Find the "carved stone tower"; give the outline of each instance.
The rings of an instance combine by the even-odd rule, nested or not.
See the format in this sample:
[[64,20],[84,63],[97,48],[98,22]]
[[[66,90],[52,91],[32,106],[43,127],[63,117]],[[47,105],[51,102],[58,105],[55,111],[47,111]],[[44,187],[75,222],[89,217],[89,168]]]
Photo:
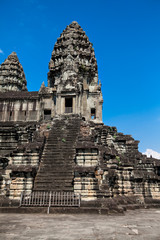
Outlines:
[[22,66],[20,63],[16,53],[14,52],[12,52],[5,61],[1,64],[0,69],[0,90],[1,92],[14,91],[18,91],[27,90],[26,84],[27,84]]
[[92,119],[95,121],[100,122],[102,121],[102,104],[103,102],[101,90],[101,84],[98,80],[97,62],[95,56],[94,50],[88,38],[83,30],[78,23],[74,21],[65,29],[57,40],[54,47],[49,65],[48,82],[48,87],[51,88],[54,93],[54,99],[55,105],[54,107],[55,115],[68,114],[79,114],[87,120]]

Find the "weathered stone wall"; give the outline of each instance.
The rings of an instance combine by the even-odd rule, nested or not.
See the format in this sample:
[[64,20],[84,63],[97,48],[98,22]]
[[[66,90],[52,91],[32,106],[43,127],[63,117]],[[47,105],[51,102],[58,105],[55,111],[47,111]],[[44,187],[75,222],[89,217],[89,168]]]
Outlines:
[[10,180],[10,185],[8,185],[8,194],[10,199],[20,199],[21,193],[25,191],[26,193],[30,193],[32,192],[35,175],[39,165],[40,157],[39,153],[39,149],[35,150],[28,150],[28,152],[22,151],[13,152],[12,156],[9,159],[9,164],[6,171],[6,176],[4,176],[4,180],[7,186],[7,178],[11,179]]
[[[8,149],[7,155],[3,156],[4,157],[0,156],[0,196],[6,196],[12,200],[20,200],[21,194],[23,192],[29,193],[33,190],[34,179],[39,166],[40,161],[44,146],[45,132],[47,129],[45,125],[45,130],[37,126],[29,124],[25,126],[17,126],[16,133],[19,138],[15,146],[12,145],[13,149]],[[0,151],[2,154],[1,147],[0,147]],[[35,130],[39,129],[39,131]]]
[[32,141],[33,137],[33,134],[36,129],[36,125],[34,123],[30,123],[26,124],[25,123],[17,124],[16,125],[12,123],[2,123],[1,121],[0,132],[0,156],[8,154],[14,150],[20,144],[25,144]]
[[29,121],[39,121],[40,112],[39,101],[33,100],[17,100],[13,101],[7,100],[6,100],[0,102],[0,121],[6,122],[7,121]]
[[[116,128],[97,124],[81,121],[81,132],[78,138],[77,147],[77,152],[75,160],[76,166],[75,171],[74,188],[75,192],[81,193],[83,200],[113,197],[119,196],[136,196],[139,201],[144,201],[147,199],[160,200],[160,178],[159,169],[160,161],[155,159],[148,158],[140,153],[138,150],[138,141],[136,141],[129,135],[123,135],[122,133],[118,133]],[[95,149],[98,154],[93,161],[93,150],[95,154]]]
[[39,92],[13,92],[1,93],[0,96],[0,122],[31,122],[35,121],[37,122],[41,120],[46,120],[46,112],[50,111],[50,118],[47,120],[51,120],[56,114],[55,109],[54,99],[54,95],[49,93],[45,94],[41,92],[41,88]]
[[[141,154],[138,150],[138,141],[136,141],[129,135],[125,135],[118,133],[116,128],[82,120],[76,114],[74,117],[64,116],[56,119],[51,122],[42,123],[36,126],[32,125],[28,125],[6,128],[6,134],[11,133],[13,139],[16,135],[16,140],[14,144],[10,142],[12,147],[6,151],[7,155],[1,156],[0,165],[1,169],[0,181],[1,195],[7,196],[11,199],[20,199],[21,192],[31,192],[35,185],[39,187],[41,191],[46,190],[46,186],[50,186],[51,189],[56,189],[61,190],[61,185],[67,189],[69,185],[70,191],[81,194],[82,200],[87,201],[112,198],[119,196],[124,196],[138,199],[136,201],[143,202],[148,200],[160,200],[160,161],[155,159],[149,158]],[[48,141],[43,153],[44,140],[40,143],[38,139],[44,139],[45,136]],[[44,171],[40,170],[39,165],[42,154],[43,164]],[[49,171],[53,179],[54,185],[50,184],[51,177],[48,177],[48,171]],[[72,158],[67,152],[69,148],[72,150]],[[47,164],[51,162],[54,168],[47,171],[51,167]],[[62,148],[66,150],[66,155],[62,154]],[[66,161],[68,155],[70,156],[68,166]],[[72,134],[74,133],[74,146]],[[0,147],[3,149],[3,143]],[[5,147],[8,145],[5,142]]]

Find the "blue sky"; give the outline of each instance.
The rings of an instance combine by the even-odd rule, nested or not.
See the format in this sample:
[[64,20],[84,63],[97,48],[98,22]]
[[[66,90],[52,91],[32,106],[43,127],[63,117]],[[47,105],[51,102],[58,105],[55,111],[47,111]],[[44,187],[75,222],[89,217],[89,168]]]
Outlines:
[[103,110],[103,120],[106,125],[116,126],[119,131],[127,134],[131,134],[136,140],[140,140],[139,149],[143,152],[149,148],[154,150],[160,153],[159,135],[160,137],[160,31],[160,0],[154,0],[78,0],[74,1],[70,0],[53,1],[49,0],[41,1],[43,0],[0,0],[0,63],[2,63],[12,51],[16,51],[25,73],[28,84],[28,91],[38,91],[43,80],[47,86],[47,79],[48,65],[55,42],[64,28],[74,20],[79,23],[93,44],[98,64],[99,79],[101,80],[104,101]]

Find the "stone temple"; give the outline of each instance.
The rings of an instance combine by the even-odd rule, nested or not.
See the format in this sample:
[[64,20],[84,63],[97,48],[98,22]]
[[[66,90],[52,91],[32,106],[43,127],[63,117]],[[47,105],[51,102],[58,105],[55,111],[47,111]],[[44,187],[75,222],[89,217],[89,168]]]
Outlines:
[[136,141],[129,135],[117,132],[116,127],[105,126],[102,121],[102,109],[103,101],[101,89],[101,84],[98,78],[97,63],[93,47],[85,33],[77,22],[72,22],[62,33],[55,44],[49,64],[48,81],[48,88],[42,83],[40,90],[33,92],[28,92],[24,71],[15,52],[11,53],[5,61],[0,65],[0,206],[9,206],[18,205],[22,197],[22,193],[26,196],[41,196],[50,192],[55,193],[55,197],[70,194],[80,194],[82,208],[88,206],[99,209],[119,209],[123,205],[136,205],[158,204],[160,199],[160,161],[151,157],[148,158],[138,151],[138,141]]

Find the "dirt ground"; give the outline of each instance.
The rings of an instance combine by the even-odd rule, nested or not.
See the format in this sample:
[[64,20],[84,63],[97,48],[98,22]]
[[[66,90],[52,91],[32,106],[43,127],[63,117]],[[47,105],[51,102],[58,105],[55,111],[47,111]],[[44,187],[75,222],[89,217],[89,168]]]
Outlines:
[[160,209],[146,209],[140,210],[127,211],[124,216],[116,216],[118,215],[110,216],[106,215],[84,214],[49,214],[51,215],[43,214],[0,214],[0,240],[26,240],[30,239],[41,240],[110,240],[131,240],[160,240]]

